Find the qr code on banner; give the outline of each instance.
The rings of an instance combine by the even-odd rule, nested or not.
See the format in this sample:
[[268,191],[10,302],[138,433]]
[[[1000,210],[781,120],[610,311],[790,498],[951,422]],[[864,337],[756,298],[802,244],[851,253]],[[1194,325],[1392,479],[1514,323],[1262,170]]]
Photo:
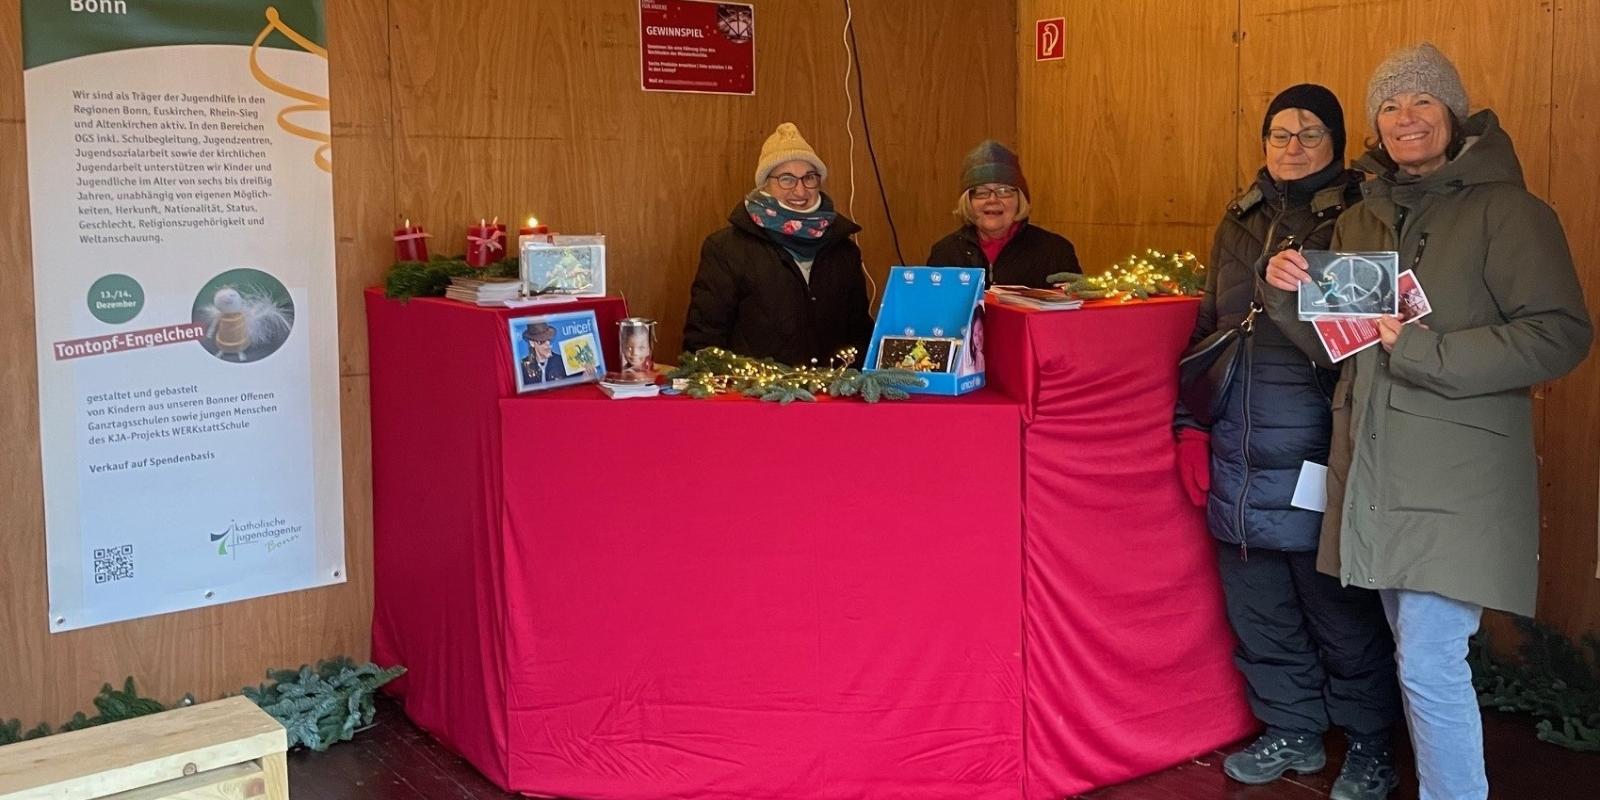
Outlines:
[[132,578],[134,574],[134,551],[132,543],[108,548],[95,548],[93,562],[95,583],[100,584]]

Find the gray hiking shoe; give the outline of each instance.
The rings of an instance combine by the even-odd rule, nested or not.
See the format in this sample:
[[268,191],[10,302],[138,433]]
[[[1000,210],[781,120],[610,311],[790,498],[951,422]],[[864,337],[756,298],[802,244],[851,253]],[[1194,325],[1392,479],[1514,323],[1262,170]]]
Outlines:
[[1224,772],[1229,778],[1247,784],[1265,784],[1278,779],[1286,772],[1292,770],[1301,774],[1315,773],[1326,766],[1326,756],[1320,735],[1287,736],[1270,733],[1263,735],[1243,750],[1227,757],[1223,763]]
[[1331,800],[1384,800],[1397,786],[1400,780],[1393,767],[1391,750],[1387,745],[1352,741],[1339,775],[1332,787],[1330,795]]

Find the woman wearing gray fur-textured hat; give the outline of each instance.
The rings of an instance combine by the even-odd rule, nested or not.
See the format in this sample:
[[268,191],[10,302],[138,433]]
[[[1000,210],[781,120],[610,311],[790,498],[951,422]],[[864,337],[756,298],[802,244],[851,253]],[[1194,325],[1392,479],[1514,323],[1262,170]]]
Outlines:
[[1065,237],[1028,223],[1031,208],[1029,189],[1016,154],[991,138],[979,144],[965,158],[957,212],[966,224],[934,244],[925,263],[934,266],[984,267],[989,285],[1022,285],[1041,288],[1050,286],[1045,277],[1056,272],[1082,272],[1073,245]]
[[[1429,43],[1393,53],[1372,75],[1366,107],[1378,142],[1356,165],[1378,176],[1363,185],[1364,200],[1339,218],[1332,244],[1334,250],[1399,251],[1401,264],[1414,270],[1433,310],[1423,323],[1403,324],[1397,316],[1377,319],[1382,344],[1346,359],[1332,402],[1334,429],[1318,568],[1347,584],[1379,590],[1394,637],[1422,800],[1475,800],[1489,796],[1483,757],[1481,719],[1465,654],[1484,607],[1532,616],[1537,586],[1539,516],[1529,387],[1565,375],[1586,356],[1593,332],[1561,224],[1552,209],[1527,191],[1511,140],[1490,109],[1469,115],[1468,97],[1454,65]],[[1304,257],[1290,250],[1271,259],[1266,273],[1268,311],[1307,353],[1324,364],[1329,360],[1308,324],[1297,322],[1295,292],[1309,278]]]

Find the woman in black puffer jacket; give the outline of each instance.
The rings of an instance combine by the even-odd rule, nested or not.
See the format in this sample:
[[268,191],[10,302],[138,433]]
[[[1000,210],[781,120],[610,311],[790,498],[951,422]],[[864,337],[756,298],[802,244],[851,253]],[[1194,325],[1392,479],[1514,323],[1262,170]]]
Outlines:
[[[1180,406],[1176,416],[1179,468],[1192,501],[1207,508],[1208,526],[1214,537],[1229,619],[1238,639],[1235,660],[1247,684],[1251,708],[1267,729],[1255,743],[1225,759],[1224,772],[1243,783],[1267,783],[1289,771],[1312,772],[1325,766],[1322,734],[1333,724],[1344,728],[1351,741],[1350,753],[1333,790],[1333,798],[1383,798],[1395,785],[1388,734],[1401,713],[1391,638],[1378,595],[1317,573],[1315,562],[1322,514],[1290,506],[1304,461],[1326,465],[1331,429],[1330,394],[1335,374],[1320,370],[1262,313],[1258,313],[1224,410],[1208,432]],[[1360,174],[1344,169],[1344,116],[1336,98],[1324,87],[1304,84],[1283,91],[1268,108],[1262,131],[1266,162],[1251,188],[1230,204],[1216,233],[1205,295],[1191,341],[1239,324],[1249,314],[1262,266],[1271,254],[1284,247],[1327,248],[1337,216],[1359,198]]]

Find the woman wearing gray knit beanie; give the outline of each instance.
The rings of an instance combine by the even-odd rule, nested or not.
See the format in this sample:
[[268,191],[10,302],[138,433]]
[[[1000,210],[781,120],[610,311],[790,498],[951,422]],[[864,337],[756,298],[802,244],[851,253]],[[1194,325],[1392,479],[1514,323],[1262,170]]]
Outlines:
[[[1539,515],[1530,387],[1568,373],[1588,354],[1593,332],[1561,224],[1552,209],[1526,190],[1513,144],[1491,109],[1469,114],[1468,95],[1454,66],[1435,46],[1424,44],[1396,52],[1376,68],[1365,103],[1378,140],[1357,166],[1377,176],[1364,184],[1364,200],[1338,219],[1332,250],[1396,251],[1427,293],[1433,312],[1420,324],[1403,324],[1398,316],[1377,319],[1382,344],[1346,359],[1333,399],[1334,429],[1318,568],[1351,585],[1379,590],[1394,637],[1400,678],[1416,758],[1421,800],[1475,800],[1488,797],[1480,715],[1465,654],[1485,606],[1531,617],[1538,583]],[[1297,321],[1295,291],[1310,278],[1301,254],[1288,250],[1268,262],[1267,310],[1309,355],[1326,365],[1328,357],[1308,324]]]
[[957,212],[964,225],[933,245],[925,263],[934,266],[955,266],[984,268],[988,285],[1021,285],[1039,288],[1049,287],[1047,276],[1059,272],[1082,272],[1073,244],[1063,236],[1030,223],[1031,196],[1017,155],[994,139],[984,140],[965,156]]

